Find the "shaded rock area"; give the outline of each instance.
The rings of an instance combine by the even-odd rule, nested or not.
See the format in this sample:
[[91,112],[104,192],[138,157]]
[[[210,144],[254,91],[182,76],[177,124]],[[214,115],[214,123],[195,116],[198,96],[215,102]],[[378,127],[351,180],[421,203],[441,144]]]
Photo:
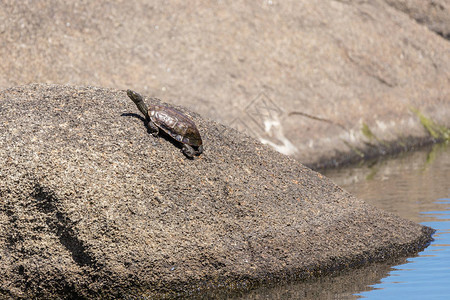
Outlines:
[[204,116],[243,131],[310,166],[316,167],[331,166],[410,148],[444,138],[445,134],[435,134],[424,128],[421,116],[438,128],[450,128],[450,43],[427,27],[438,28],[446,35],[448,10],[446,1],[355,1],[351,0],[230,2],[176,1],[73,1],[40,0],[31,2],[3,1],[0,13],[0,87],[8,87],[36,82],[99,86],[123,89],[129,88],[188,107]]
[[[145,296],[155,298],[205,294],[220,290],[231,291],[248,289],[259,283],[284,278],[306,279],[416,252],[428,244],[433,230],[370,206],[356,199],[321,175],[250,137],[181,108],[194,119],[203,137],[206,152],[194,160],[185,159],[176,143],[165,137],[156,138],[148,133],[134,103],[120,90],[52,85],[29,85],[0,91],[0,233],[0,297],[27,298],[108,298]],[[147,98],[147,103],[159,100]]]
[[318,279],[307,280],[299,282],[295,281],[271,284],[267,284],[249,292],[243,293],[235,292],[232,299],[259,300],[282,299],[302,299],[306,300],[329,299],[358,299],[356,294],[366,291],[370,291],[373,285],[380,282],[391,274],[393,265],[399,265],[408,263],[408,258],[401,258],[381,263],[373,264],[347,272],[342,272],[337,276],[325,276]]
[[445,38],[450,39],[450,3],[446,0],[384,0],[390,5],[408,14],[418,22],[425,25]]

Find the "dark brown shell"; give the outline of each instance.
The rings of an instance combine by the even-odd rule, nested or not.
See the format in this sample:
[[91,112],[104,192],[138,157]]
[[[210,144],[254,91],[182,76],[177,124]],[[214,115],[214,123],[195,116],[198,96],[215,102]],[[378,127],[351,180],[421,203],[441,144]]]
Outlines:
[[199,132],[194,122],[190,119],[184,114],[178,110],[174,108],[164,106],[156,105],[152,105],[149,109],[149,115],[151,120],[157,127],[161,129],[172,137],[176,140],[182,143],[197,147],[202,145],[202,140]]

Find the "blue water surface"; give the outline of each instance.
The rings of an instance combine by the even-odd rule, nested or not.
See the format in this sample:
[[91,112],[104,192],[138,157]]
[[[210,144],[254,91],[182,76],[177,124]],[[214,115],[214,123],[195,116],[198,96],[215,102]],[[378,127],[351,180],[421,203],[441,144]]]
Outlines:
[[395,213],[403,217],[430,227],[437,231],[433,236],[434,240],[427,248],[416,256],[408,258],[406,263],[391,267],[387,275],[379,281],[353,293],[354,297],[372,299],[450,299],[450,146],[446,144],[431,147],[418,152],[401,155],[393,159],[384,160],[373,164],[369,164],[333,171],[328,174],[336,183],[367,202],[382,209]]
[[420,253],[418,257],[409,258],[407,263],[394,267],[387,277],[383,279],[381,283],[372,285],[373,290],[356,294],[362,298],[375,299],[450,299],[450,198],[439,199],[435,204],[447,204],[446,210],[429,212],[424,212],[421,214],[433,217],[441,221],[436,221],[422,222],[421,224],[434,228],[436,232],[433,236],[434,240],[429,247]]

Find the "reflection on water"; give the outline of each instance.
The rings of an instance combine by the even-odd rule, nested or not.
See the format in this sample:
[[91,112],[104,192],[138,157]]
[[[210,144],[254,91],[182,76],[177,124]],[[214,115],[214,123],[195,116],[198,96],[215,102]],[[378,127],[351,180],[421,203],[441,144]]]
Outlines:
[[436,229],[433,243],[416,257],[396,260],[382,264],[371,265],[357,270],[344,272],[341,276],[326,277],[316,281],[278,285],[271,287],[263,287],[241,297],[243,299],[355,299],[363,297],[370,299],[397,299],[401,297],[407,299],[450,299],[450,146],[436,145],[430,149],[401,155],[396,158],[344,169],[328,171],[324,174],[342,187],[358,197],[375,206]]
[[417,222],[422,222],[436,220],[433,215],[428,216],[427,212],[446,210],[449,204],[437,203],[439,198],[449,197],[450,179],[450,146],[436,145],[429,149],[412,153],[405,153],[395,158],[375,163],[354,167],[328,171],[324,173],[336,183],[361,199],[375,206],[397,214],[407,219]]
[[420,253],[418,257],[408,259],[406,263],[398,266],[394,266],[388,277],[384,278],[381,282],[372,286],[372,291],[360,293],[359,296],[371,299],[397,299],[400,297],[406,297],[406,299],[450,299],[450,198],[446,199],[440,199],[437,204],[444,204],[446,211],[441,211],[429,213],[424,213],[427,219],[434,217],[437,221],[421,222],[422,224],[433,228],[437,230],[436,234],[433,236],[435,240],[430,246]]

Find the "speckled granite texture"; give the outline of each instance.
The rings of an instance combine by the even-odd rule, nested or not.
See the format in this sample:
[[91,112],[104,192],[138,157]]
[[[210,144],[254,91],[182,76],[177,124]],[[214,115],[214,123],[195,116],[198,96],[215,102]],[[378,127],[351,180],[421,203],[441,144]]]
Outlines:
[[206,152],[194,160],[186,159],[176,144],[163,137],[156,138],[148,133],[136,107],[123,91],[118,90],[51,85],[30,85],[0,91],[0,296],[8,298],[109,298],[130,296],[170,297],[203,293],[216,288],[238,290],[278,278],[308,278],[412,253],[421,249],[429,242],[432,230],[372,207],[356,199],[320,174],[236,131],[187,111],[195,121],[203,137]]

